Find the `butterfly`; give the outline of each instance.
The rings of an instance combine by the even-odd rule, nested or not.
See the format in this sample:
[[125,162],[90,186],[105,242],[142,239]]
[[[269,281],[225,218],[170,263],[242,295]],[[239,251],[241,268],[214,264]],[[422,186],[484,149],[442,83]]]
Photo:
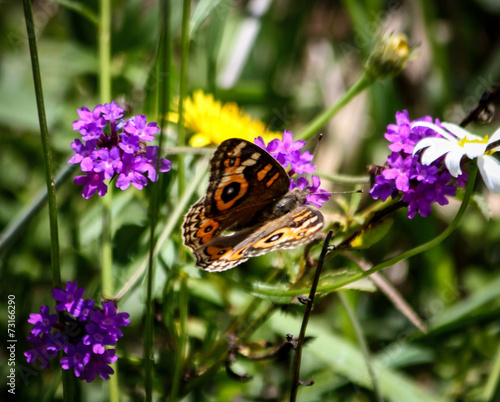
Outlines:
[[[294,248],[314,240],[323,227],[324,221],[323,216],[317,208],[305,204],[307,192],[299,189],[289,190],[290,180],[286,170],[267,151],[248,141],[234,138],[222,142],[216,150],[210,162],[210,175],[208,188],[205,196],[198,200],[189,210],[185,217],[182,227],[184,244],[194,252],[197,266],[207,271],[216,272],[228,270],[253,257],[275,250]],[[223,234],[229,230],[232,234]]]

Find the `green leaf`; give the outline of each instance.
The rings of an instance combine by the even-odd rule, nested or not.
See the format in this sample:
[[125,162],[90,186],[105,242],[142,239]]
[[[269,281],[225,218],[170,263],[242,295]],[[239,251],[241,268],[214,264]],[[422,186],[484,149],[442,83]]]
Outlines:
[[230,3],[224,2],[224,4],[222,0],[201,0],[198,4],[194,12],[190,22],[189,33],[189,37],[193,37],[199,27],[202,23],[219,4],[223,3],[223,7],[230,7],[231,5]]

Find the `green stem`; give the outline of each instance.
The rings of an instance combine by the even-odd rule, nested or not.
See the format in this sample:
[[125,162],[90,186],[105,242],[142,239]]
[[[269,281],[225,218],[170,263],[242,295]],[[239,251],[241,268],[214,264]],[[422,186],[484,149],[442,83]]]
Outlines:
[[298,134],[297,139],[303,140],[307,140],[316,134],[320,132],[327,122],[339,111],[357,95],[372,84],[376,80],[366,73],[364,73],[360,78],[342,97],[338,102],[312,120],[307,127]]
[[47,124],[43,93],[36,38],[31,3],[29,0],[23,0],[25,19],[28,36],[31,61],[38,115],[45,169],[46,183],[48,197],[49,217],[51,244],[51,259],[53,283],[54,287],[61,287],[61,280],[59,254],[59,247],[57,209],[53,161],[51,147],[51,141]]
[[110,102],[111,98],[111,45],[110,47],[111,39],[111,32],[110,28],[111,24],[111,0],[100,0],[99,2],[100,6],[98,39],[99,57],[99,69],[100,73],[99,78],[99,83],[100,99],[102,103]]
[[[183,0],[182,28],[181,37],[181,60],[180,75],[179,98],[179,102],[178,111],[179,115],[178,122],[178,140],[177,142],[180,147],[185,145],[184,109],[184,103],[187,93],[188,70],[189,48],[189,21],[191,0]],[[184,155],[180,154],[178,157],[178,178],[179,194],[183,194],[185,186],[185,172]]]
[[[51,245],[51,256],[52,276],[53,286],[61,289],[61,278],[59,254],[59,245],[58,228],[56,194],[53,163],[51,149],[51,142],[48,130],[43,94],[43,90],[41,76],[33,15],[31,0],[23,0],[23,6],[29,46],[37,107],[45,170],[48,204]],[[66,401],[74,400],[75,387],[74,378],[72,378],[69,372],[63,371],[63,399]],[[63,322],[62,312],[59,316],[60,322]]]
[[[100,100],[102,104],[106,103],[111,101],[111,17],[111,0],[100,0],[98,34],[99,64],[99,84]],[[101,272],[102,284],[102,292],[106,295],[113,295],[112,268],[112,222],[111,218],[112,214],[112,191],[109,191],[106,196],[102,198],[102,262]],[[110,378],[109,385],[110,402],[118,402],[120,398],[119,394],[117,364],[112,364],[115,374]]]
[[177,401],[186,360],[186,353],[188,342],[187,326],[188,308],[188,301],[189,295],[187,283],[188,277],[182,270],[180,276],[179,303],[179,331],[177,355],[174,374],[170,396],[171,401]]
[[310,316],[312,312],[312,309],[323,265],[333,233],[334,232],[330,230],[326,236],[323,245],[322,251],[317,265],[306,306],[299,336],[297,340],[297,344],[295,348],[295,352],[292,367],[292,372],[293,374],[290,397],[290,402],[295,402],[297,398],[298,387],[300,384],[300,368],[301,364],[302,348],[304,344],[306,331]]
[[350,322],[355,332],[357,339],[362,351],[366,364],[367,370],[372,382],[373,390],[376,396],[376,400],[379,402],[383,402],[383,398],[371,361],[370,353],[367,344],[360,324],[354,312],[344,291],[339,291],[337,295],[347,313]]
[[[152,190],[150,206],[150,215],[151,219],[150,228],[149,251],[147,278],[146,300],[145,305],[146,309],[145,316],[144,347],[145,393],[145,401],[150,402],[153,398],[154,356],[153,348],[154,344],[154,333],[153,322],[154,318],[153,299],[153,281],[155,270],[154,262],[155,258],[154,248],[156,240],[156,229],[158,221],[160,200],[162,184],[162,175],[158,182],[152,184]],[[170,95],[169,77],[170,59],[170,27],[169,23],[170,15],[170,5],[168,0],[162,0],[160,3],[160,37],[158,45],[157,76],[157,82],[159,82],[158,94],[158,120],[160,124],[160,131],[159,148],[161,151],[168,122],[167,118]],[[159,171],[160,157],[160,152],[158,152],[156,164],[157,171]]]

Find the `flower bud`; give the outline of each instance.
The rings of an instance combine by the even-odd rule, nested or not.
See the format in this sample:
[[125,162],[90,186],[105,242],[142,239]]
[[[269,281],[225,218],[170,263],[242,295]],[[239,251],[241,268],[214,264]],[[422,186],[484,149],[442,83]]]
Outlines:
[[407,65],[412,54],[406,35],[402,34],[392,34],[387,37],[381,37],[376,43],[365,65],[366,70],[368,74],[377,79],[382,79],[399,74]]

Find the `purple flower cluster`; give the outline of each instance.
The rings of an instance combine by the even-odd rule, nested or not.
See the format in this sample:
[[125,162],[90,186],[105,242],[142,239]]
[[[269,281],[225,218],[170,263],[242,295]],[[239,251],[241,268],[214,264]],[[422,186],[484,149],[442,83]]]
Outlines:
[[[447,196],[455,196],[457,185],[463,187],[467,179],[466,173],[454,180],[442,162],[442,158],[437,160],[428,166],[419,163],[419,155],[412,155],[415,146],[422,138],[439,136],[436,132],[426,127],[412,127],[408,111],[396,112],[396,124],[389,124],[384,137],[391,143],[388,150],[392,151],[379,175],[375,176],[374,184],[369,193],[375,199],[381,199],[385,201],[390,195],[393,199],[402,191],[402,201],[408,203],[408,218],[413,219],[417,212],[423,217],[429,216],[431,211],[431,205],[434,201],[441,205],[448,204]],[[432,122],[432,118],[428,116],[414,121],[423,121]],[[440,125],[439,120],[436,119],[435,124]]]
[[[140,190],[147,184],[146,173],[149,179],[154,182],[159,178],[156,170],[158,146],[147,146],[146,142],[152,142],[155,135],[159,130],[155,122],[147,123],[146,115],[137,115],[123,121],[123,109],[113,102],[103,105],[97,105],[92,112],[88,109],[83,107],[77,111],[80,118],[73,123],[73,129],[82,133],[82,140],[76,138],[70,147],[75,151],[75,155],[69,159],[69,164],[79,164],[84,175],[78,176],[74,179],[75,184],[83,185],[82,196],[88,200],[96,191],[101,197],[107,193],[107,187],[103,180],[110,180],[117,174],[116,186],[122,190],[127,189],[131,184]],[[159,158],[159,172],[166,172],[170,171],[170,160]]]
[[59,362],[64,370],[73,368],[75,376],[90,383],[98,375],[105,380],[109,380],[109,375],[115,373],[109,365],[116,362],[117,358],[115,349],[106,349],[106,346],[115,346],[116,341],[124,335],[118,327],[130,325],[128,313],[118,313],[114,301],[106,301],[102,303],[102,308],[97,307],[92,299],[83,299],[84,288],[78,288],[77,281],[66,283],[65,290],[54,288],[51,295],[58,303],[55,307],[56,311],[64,313],[64,322],[58,322],[57,314],[50,314],[49,306],[41,306],[40,314],[30,314],[28,322],[34,325],[27,339],[35,347],[24,353],[29,364],[39,360],[42,369],[50,368],[50,360],[58,357],[62,349],[63,355]]
[[[286,169],[290,168],[288,173],[290,177],[294,174],[312,174],[315,170],[315,165],[311,163],[313,156],[309,151],[300,152],[307,141],[299,140],[294,142],[292,133],[285,130],[283,134],[283,140],[275,139],[271,141],[266,145],[262,137],[258,137],[254,140],[255,144],[266,150],[272,156]],[[324,190],[319,189],[320,183],[320,179],[316,176],[312,176],[312,185],[309,185],[309,181],[303,177],[298,178],[296,184],[291,178],[290,183],[290,190],[299,189],[309,193],[306,197],[306,204],[313,204],[319,208],[329,199],[330,194]]]

